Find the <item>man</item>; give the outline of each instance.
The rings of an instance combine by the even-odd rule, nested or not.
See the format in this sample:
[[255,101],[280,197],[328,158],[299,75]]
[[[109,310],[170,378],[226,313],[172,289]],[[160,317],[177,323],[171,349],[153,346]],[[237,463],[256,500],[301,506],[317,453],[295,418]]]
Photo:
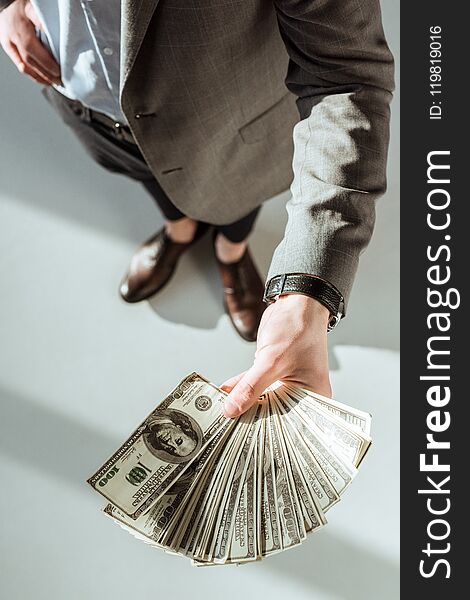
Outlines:
[[190,457],[201,444],[202,434],[200,439],[189,417],[178,411],[167,410],[159,413],[148,427],[148,431],[144,435],[145,442],[157,456],[166,453],[165,457],[168,459],[168,454],[177,458]]
[[[374,226],[375,201],[385,190],[385,170],[389,131],[389,104],[393,87],[393,60],[383,35],[378,0],[104,0],[0,0],[0,43],[20,70],[45,86],[44,93],[93,156],[102,166],[142,181],[166,216],[165,228],[139,249],[121,286],[121,295],[128,301],[140,301],[157,292],[168,281],[181,254],[203,233],[205,223],[215,227],[214,246],[224,286],[225,306],[237,330],[246,339],[258,338],[254,366],[222,385],[229,392],[224,411],[232,418],[247,409],[269,384],[280,378],[330,397],[326,333],[344,316],[360,253],[368,243]],[[289,218],[284,238],[274,253],[264,294],[268,304],[260,323],[262,286],[248,250],[246,240],[262,201],[287,188],[292,178],[291,167],[292,136],[294,141],[292,197],[287,206]],[[43,31],[38,41],[35,28]]]

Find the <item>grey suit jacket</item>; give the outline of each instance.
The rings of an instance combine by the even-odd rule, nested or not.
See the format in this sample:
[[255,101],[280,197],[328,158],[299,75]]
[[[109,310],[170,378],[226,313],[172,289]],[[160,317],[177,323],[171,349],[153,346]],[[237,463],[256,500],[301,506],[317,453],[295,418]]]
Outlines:
[[[316,275],[334,284],[347,301],[361,252],[368,243],[374,226],[375,201],[385,188],[385,172],[389,133],[389,104],[393,87],[393,60],[384,37],[378,0],[122,0],[121,63],[121,104],[142,153],[168,196],[187,216],[221,225],[238,219],[270,197],[291,186],[292,197],[287,206],[289,218],[284,238],[275,252],[268,277],[284,273],[301,272]],[[10,5],[11,0],[0,0],[0,8]]]

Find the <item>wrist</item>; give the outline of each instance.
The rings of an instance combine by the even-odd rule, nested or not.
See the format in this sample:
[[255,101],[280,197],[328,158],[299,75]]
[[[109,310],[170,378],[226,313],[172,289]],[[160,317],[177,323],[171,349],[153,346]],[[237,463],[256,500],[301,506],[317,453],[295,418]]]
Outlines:
[[275,304],[278,304],[287,309],[295,311],[296,314],[302,316],[304,320],[318,324],[321,328],[323,325],[326,332],[331,315],[329,309],[316,299],[301,293],[291,293],[280,296],[275,300]]
[[265,289],[264,300],[268,303],[275,301],[280,298],[291,295],[302,295],[315,300],[329,311],[328,330],[333,329],[344,315],[344,298],[337,288],[329,282],[315,275],[304,273],[287,273],[272,277],[266,284]]

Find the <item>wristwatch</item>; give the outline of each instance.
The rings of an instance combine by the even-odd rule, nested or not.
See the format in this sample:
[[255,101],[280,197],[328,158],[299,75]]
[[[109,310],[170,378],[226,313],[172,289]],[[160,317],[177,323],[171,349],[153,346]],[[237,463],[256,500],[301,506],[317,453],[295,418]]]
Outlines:
[[265,291],[263,300],[268,304],[274,302],[281,295],[296,293],[300,293],[311,297],[315,299],[325,306],[330,312],[330,317],[328,325],[328,331],[334,329],[344,315],[344,299],[342,295],[336,287],[330,283],[320,278],[313,275],[302,273],[290,273],[276,276],[270,279],[265,286]]

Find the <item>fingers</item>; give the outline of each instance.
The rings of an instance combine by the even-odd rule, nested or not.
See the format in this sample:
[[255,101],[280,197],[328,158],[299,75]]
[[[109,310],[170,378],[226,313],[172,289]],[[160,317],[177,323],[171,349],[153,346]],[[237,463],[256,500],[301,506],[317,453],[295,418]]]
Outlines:
[[6,41],[2,46],[4,49],[6,53],[12,61],[17,67],[20,71],[20,65],[24,63],[23,62],[16,48],[10,41]]
[[28,76],[35,81],[43,85],[50,85],[52,81],[44,78],[25,63],[22,59],[16,47],[10,42],[4,43],[4,49],[7,54],[16,66],[20,72]]
[[243,372],[225,381],[220,387],[222,390],[228,393],[232,390],[235,385],[239,382],[244,375],[245,375],[246,371]]
[[269,369],[266,369],[264,365],[255,363],[252,368],[242,375],[229,394],[224,403],[224,414],[228,417],[235,418],[247,410],[255,403],[265,390],[274,380]]
[[31,3],[32,2],[27,2],[25,5],[24,11],[26,16],[35,26],[43,31],[44,31],[44,28]]
[[45,85],[51,85],[51,80],[44,78],[35,70],[28,65],[23,62],[19,68],[20,72],[30,77],[34,81],[40,84]]
[[60,66],[49,51],[42,43],[36,33],[35,27],[41,24],[31,7],[28,13],[24,12],[31,5],[27,3],[19,8],[11,15],[0,22],[0,44],[19,70],[41,84],[61,84],[60,71]]
[[21,57],[22,61],[26,64],[29,69],[34,71],[42,78],[47,80],[52,83],[61,84],[60,73],[60,67],[53,57],[36,36],[28,36],[28,39],[16,44],[17,50]]
[[325,375],[315,373],[307,379],[298,379],[286,378],[281,381],[296,387],[308,390],[326,399],[332,399],[333,393],[331,384],[328,373]]

